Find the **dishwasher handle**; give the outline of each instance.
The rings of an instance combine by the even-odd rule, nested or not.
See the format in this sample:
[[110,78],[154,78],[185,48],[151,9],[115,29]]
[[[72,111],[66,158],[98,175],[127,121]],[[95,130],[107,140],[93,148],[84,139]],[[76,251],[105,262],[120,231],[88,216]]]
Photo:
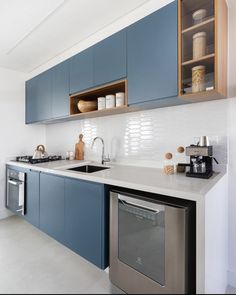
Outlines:
[[14,185],[14,186],[18,186],[23,184],[23,182],[21,181],[10,179],[9,178],[8,183]]
[[118,194],[118,198],[121,202],[126,204],[130,206],[134,206],[140,208],[150,211],[153,213],[159,213],[160,211],[164,211],[164,206],[151,202],[146,201],[136,198],[129,197],[124,195]]

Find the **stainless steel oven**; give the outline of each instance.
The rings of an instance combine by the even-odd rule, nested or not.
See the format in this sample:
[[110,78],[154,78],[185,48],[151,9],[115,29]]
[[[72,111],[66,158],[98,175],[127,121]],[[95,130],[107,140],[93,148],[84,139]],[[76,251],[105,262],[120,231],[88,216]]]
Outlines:
[[24,215],[25,215],[26,211],[26,205],[25,207],[26,201],[26,174],[12,169],[7,169],[7,188],[6,203],[6,207],[13,212],[17,214]]
[[[189,234],[189,230],[194,231],[194,225],[190,230],[190,213],[192,207],[187,204],[179,202],[174,202],[173,199],[166,197],[167,202],[158,200],[158,196],[155,195],[156,199],[146,197],[139,192],[139,195],[117,191],[110,191],[110,279],[112,283],[116,285],[127,293],[145,294],[150,293],[160,294],[167,293],[183,293],[194,292],[194,276],[195,270],[194,257],[195,253],[194,239],[194,235]],[[191,259],[193,263],[190,265]]]

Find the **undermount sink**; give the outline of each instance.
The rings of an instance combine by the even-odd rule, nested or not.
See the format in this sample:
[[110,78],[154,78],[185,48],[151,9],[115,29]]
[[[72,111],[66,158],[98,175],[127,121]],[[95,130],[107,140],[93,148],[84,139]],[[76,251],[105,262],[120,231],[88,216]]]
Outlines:
[[75,171],[80,172],[91,173],[103,170],[110,169],[110,167],[92,166],[94,165],[84,165],[86,166],[81,166],[68,169],[67,170]]

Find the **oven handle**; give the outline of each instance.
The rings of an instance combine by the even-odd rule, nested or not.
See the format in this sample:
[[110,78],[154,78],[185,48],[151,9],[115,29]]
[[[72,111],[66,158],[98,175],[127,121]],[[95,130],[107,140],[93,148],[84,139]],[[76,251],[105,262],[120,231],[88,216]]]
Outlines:
[[160,205],[151,202],[147,202],[139,199],[134,198],[136,199],[127,196],[121,195],[119,193],[118,198],[123,204],[127,204],[129,206],[134,206],[140,208],[144,208],[142,209],[147,210],[153,213],[159,213],[160,211],[164,211],[164,206]]
[[13,185],[18,186],[23,184],[23,182],[19,181],[15,181],[10,179],[9,181],[8,179],[8,183]]

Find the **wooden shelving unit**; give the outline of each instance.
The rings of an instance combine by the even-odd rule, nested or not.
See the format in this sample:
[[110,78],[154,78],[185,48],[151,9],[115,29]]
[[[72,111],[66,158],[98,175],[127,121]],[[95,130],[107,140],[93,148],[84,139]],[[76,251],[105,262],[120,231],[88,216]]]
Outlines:
[[[178,42],[179,52],[179,67],[178,71],[179,75],[179,81],[178,85],[179,89],[179,99],[188,100],[194,102],[223,98],[227,97],[227,32],[228,14],[226,0],[201,0],[197,1],[193,0],[178,0],[178,15],[179,21],[178,28],[179,38]],[[192,68],[198,66],[205,66],[205,76],[204,91],[192,92]],[[193,35],[202,32],[206,33],[206,54],[196,59],[193,58]],[[201,9],[205,9],[206,13],[205,17],[198,23],[194,23],[193,17],[193,13]]]
[[215,18],[214,17],[210,17],[210,18],[206,20],[199,24],[195,25],[192,26],[187,28],[187,29],[182,30],[182,34],[193,34],[200,30],[204,30],[205,31],[211,29],[214,25]]
[[199,64],[199,62],[207,61],[211,63],[215,61],[214,60],[215,55],[213,52],[212,54],[206,55],[202,57],[197,59],[193,59],[182,63],[182,66],[192,65],[197,64]]
[[[115,114],[123,112],[128,108],[127,89],[127,80],[125,79],[121,80],[104,85],[87,90],[70,96],[70,117],[79,117],[84,118],[104,116]],[[91,112],[80,112],[77,105],[80,100],[87,101],[97,101],[97,98],[103,96],[103,97],[110,94],[114,94],[114,95],[118,92],[124,92],[125,94],[125,102],[124,106],[116,107],[107,109],[90,111]]]

